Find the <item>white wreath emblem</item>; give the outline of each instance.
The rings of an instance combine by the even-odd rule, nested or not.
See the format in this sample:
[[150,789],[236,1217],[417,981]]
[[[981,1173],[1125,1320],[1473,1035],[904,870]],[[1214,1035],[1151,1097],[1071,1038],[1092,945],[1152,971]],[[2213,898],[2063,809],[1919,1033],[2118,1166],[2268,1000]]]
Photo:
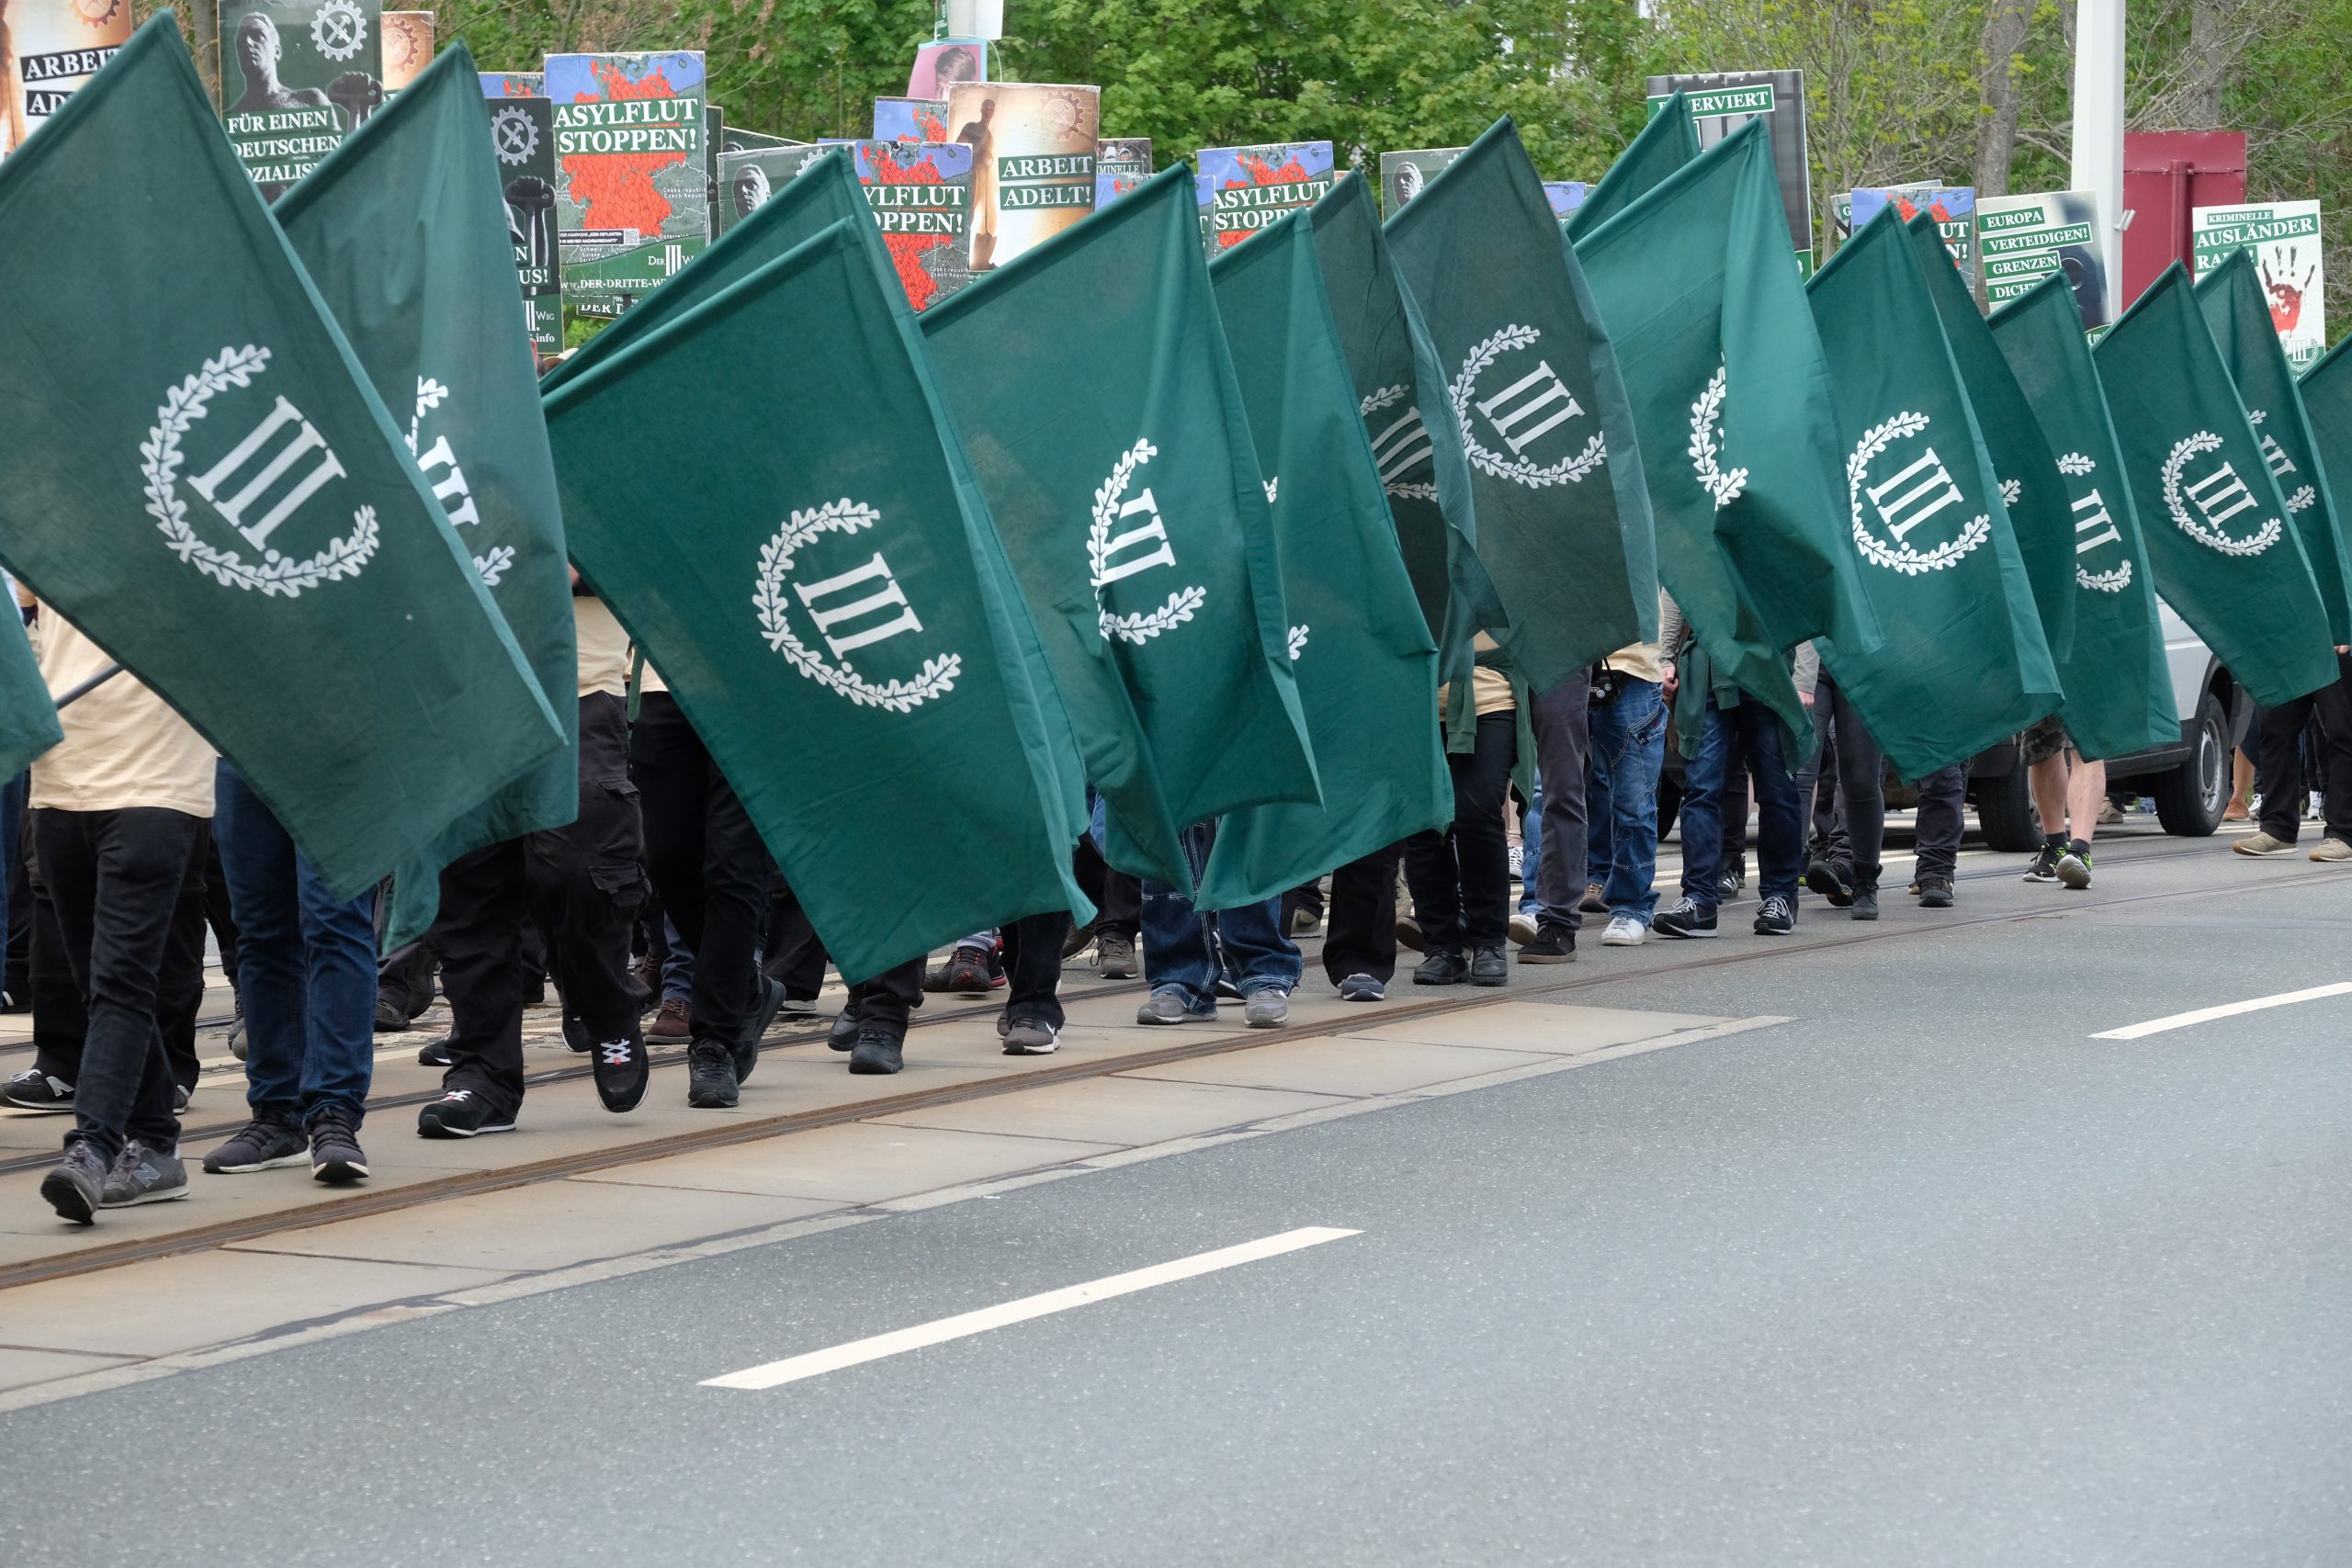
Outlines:
[[2073,477],[2080,477],[2093,472],[2097,467],[2097,461],[2079,452],[2071,452],[2057,457],[2054,464],[2061,473]]
[[1858,547],[1871,562],[1911,576],[1951,567],[1989,536],[1989,512],[1970,520],[1959,536],[1924,554],[1903,543],[1890,548],[1869,531],[1862,518],[1861,487],[1870,463],[1895,439],[1916,435],[1928,428],[1928,416],[1906,411],[1867,431],[1848,462],[1851,534]]
[[2267,419],[2267,410],[2255,409],[2248,411],[2249,423],[2256,426],[2263,424]]
[[1307,644],[1310,627],[1303,625],[1290,627],[1287,636],[1289,657],[1295,662],[1300,657]]
[[290,597],[329,581],[356,576],[379,547],[379,528],[374,507],[363,504],[354,512],[354,530],[308,559],[295,561],[267,551],[262,564],[249,564],[237,553],[205,545],[187,521],[187,508],[175,487],[183,458],[177,444],[190,425],[206,415],[209,400],[231,387],[244,388],[266,368],[271,351],[249,345],[226,349],[170,391],[140,450],[149,512],[175,553],[222,584]]
[[511,166],[520,165],[528,162],[537,150],[538,140],[535,125],[527,113],[514,107],[499,109],[493,116],[493,149],[500,163]]
[[366,14],[350,0],[324,0],[314,15],[310,29],[315,47],[325,59],[340,62],[351,59],[359,52],[367,38]]
[[450,395],[450,389],[432,378],[420,375],[418,378],[416,401],[406,442],[413,456],[418,453],[422,422],[426,413],[439,407]]
[[2305,484],[2286,500],[2289,513],[2300,513],[2315,503],[2316,494],[2314,487]]
[[2076,574],[2078,587],[2086,590],[2110,592],[2120,592],[2131,583],[2132,576],[2132,564],[2128,560],[2109,570],[2093,573],[2077,564]]
[[[1360,400],[1360,415],[1366,418],[1391,406],[1407,394],[1408,388],[1400,384],[1380,389]],[[1426,482],[1383,483],[1385,493],[1395,497],[1415,499],[1435,503],[1438,499],[1435,485]]]
[[960,655],[950,653],[928,659],[914,680],[875,684],[846,666],[833,664],[802,642],[790,627],[785,589],[797,552],[828,532],[853,534],[875,525],[880,516],[872,507],[845,499],[813,509],[795,509],[783,527],[762,547],[752,602],[770,648],[783,654],[800,673],[860,705],[873,705],[905,714],[929,699],[948,694],[960,672]]
[[1743,492],[1749,470],[1739,467],[1725,473],[1717,466],[1721,451],[1715,433],[1727,390],[1726,368],[1721,364],[1692,407],[1689,451],[1698,480],[1713,499],[1716,511],[1727,506]]
[[1118,459],[1109,479],[1095,491],[1089,538],[1090,575],[1098,608],[1099,628],[1103,637],[1139,645],[1191,619],[1205,601],[1205,588],[1197,585],[1179,589],[1156,611],[1123,615],[1114,613],[1103,600],[1106,559],[1121,499],[1135,469],[1159,454],[1148,440],[1140,440]]
[[2209,431],[2199,431],[2176,443],[2161,469],[2162,490],[2166,507],[2177,525],[2194,539],[2222,554],[2246,558],[2261,554],[2282,535],[2280,519],[2271,517],[2251,538],[2237,540],[2214,531],[2191,517],[2180,496],[2179,477],[2181,468],[2191,457],[2222,447],[2222,438]]
[[1475,466],[1497,477],[1534,488],[1578,482],[1608,460],[1604,434],[1596,433],[1580,452],[1542,468],[1522,458],[1506,459],[1479,444],[1470,418],[1471,400],[1479,376],[1504,352],[1534,344],[1542,334],[1534,328],[1509,324],[1476,346],[1451,387],[1451,400],[1463,439],[1465,457]]

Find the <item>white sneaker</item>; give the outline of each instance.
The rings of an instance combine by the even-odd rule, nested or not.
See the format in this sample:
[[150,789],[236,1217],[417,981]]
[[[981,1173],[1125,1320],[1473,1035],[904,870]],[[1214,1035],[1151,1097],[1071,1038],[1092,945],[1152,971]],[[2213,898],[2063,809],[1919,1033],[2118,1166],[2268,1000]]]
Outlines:
[[1521,945],[1524,945],[1536,940],[1539,933],[1539,924],[1533,916],[1515,911],[1510,915],[1507,928],[1510,940]]
[[1611,918],[1602,938],[1602,945],[1624,947],[1643,945],[1649,934],[1646,923],[1632,916],[1619,915]]

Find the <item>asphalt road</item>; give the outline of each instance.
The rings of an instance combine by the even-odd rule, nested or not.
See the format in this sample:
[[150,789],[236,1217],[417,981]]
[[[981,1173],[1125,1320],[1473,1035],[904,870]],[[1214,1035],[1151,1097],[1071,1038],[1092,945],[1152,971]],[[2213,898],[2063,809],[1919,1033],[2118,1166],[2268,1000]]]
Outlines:
[[[2092,1033],[2189,1009],[2352,978],[2352,880],[2280,882],[2312,869],[2215,854],[2101,863],[2098,895],[2230,889],[1692,971],[1577,993],[1567,1000],[1799,1021],[1085,1176],[0,1416],[0,1562],[47,1564],[1019,1563],[2346,1564],[2352,1555],[2352,995],[2119,1041]],[[721,1373],[1303,1226],[1354,1228],[1351,1237],[758,1393],[701,1386]],[[1964,886],[1962,915],[2064,898],[2001,878]]]

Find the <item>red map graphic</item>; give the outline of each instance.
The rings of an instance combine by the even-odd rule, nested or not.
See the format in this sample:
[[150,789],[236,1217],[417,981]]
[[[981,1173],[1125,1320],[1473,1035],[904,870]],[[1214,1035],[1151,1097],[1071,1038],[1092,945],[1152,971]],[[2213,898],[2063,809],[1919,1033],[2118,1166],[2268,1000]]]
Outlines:
[[926,110],[918,110],[915,117],[924,143],[945,143],[949,139],[945,124],[943,118]]
[[[590,153],[567,156],[560,160],[572,199],[584,207],[582,227],[591,229],[633,229],[647,237],[657,233],[674,209],[652,183],[652,175],[661,169],[684,164],[686,153],[672,152],[649,153]],[[599,65],[594,69],[610,101],[675,97],[675,91],[664,73],[657,70],[634,84],[611,65]],[[575,95],[574,102],[595,100]]]
[[[936,296],[939,287],[919,261],[923,253],[952,243],[953,236],[931,234],[885,234],[883,240],[913,308],[920,312]],[[943,183],[936,167],[928,156],[917,155],[912,163],[903,164],[876,146],[869,161],[873,174],[865,182],[871,185],[937,185]]]
[[[1312,177],[1296,157],[1276,169],[1255,156],[1242,155],[1238,161],[1249,178],[1241,181],[1229,181],[1221,188],[1235,189],[1305,181]],[[1238,244],[1252,234],[1254,231],[1242,230],[1226,231],[1216,236],[1218,248],[1229,248]]]

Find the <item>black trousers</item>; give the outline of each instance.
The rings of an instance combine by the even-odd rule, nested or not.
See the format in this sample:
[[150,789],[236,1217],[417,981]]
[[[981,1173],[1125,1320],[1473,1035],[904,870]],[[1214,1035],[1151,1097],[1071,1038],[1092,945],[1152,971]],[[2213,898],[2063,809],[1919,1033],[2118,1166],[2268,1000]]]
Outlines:
[[770,858],[734,790],[672,696],[666,692],[644,693],[630,740],[629,769],[643,806],[645,863],[665,911],[696,961],[690,1007],[694,1037],[733,1041],[746,1026],[757,998],[761,922],[771,868]]
[[1502,946],[1509,931],[1509,850],[1501,811],[1516,757],[1516,714],[1506,710],[1478,716],[1473,751],[1448,754],[1456,800],[1455,820],[1447,831],[1425,830],[1406,840],[1404,853],[1407,878],[1428,951]]
[[88,1018],[75,1083],[75,1125],[65,1141],[84,1141],[109,1165],[129,1135],[166,1152],[176,1147],[180,1127],[173,1108],[174,1082],[158,1013],[161,976],[202,819],[183,812],[155,807],[85,812],[41,808],[32,814],[42,877],[50,892],[64,949]]
[[1008,985],[1005,1012],[1010,1019],[1035,1018],[1058,1031],[1066,1018],[1057,993],[1063,943],[1070,929],[1070,916],[1066,910],[1023,917],[1002,927],[1001,931]]
[[911,1010],[922,1004],[922,958],[918,957],[850,987],[845,1010],[863,1027],[881,1028],[903,1041]]
[[487,846],[446,867],[441,876],[441,911],[429,938],[443,961],[443,983],[453,1015],[445,1089],[472,1090],[497,1113],[512,1115],[525,1097],[521,1021],[529,968],[524,956],[526,925],[544,931],[562,998],[567,1035],[593,1043],[625,1039],[641,1048],[639,993],[628,975],[629,933],[646,891],[640,858],[642,834],[636,788],[629,779],[625,707],[619,696],[598,693],[581,699],[580,815],[571,825]]
[[1935,875],[1951,881],[1956,870],[1956,856],[1964,829],[1962,813],[1971,764],[1962,761],[1934,772],[1919,781],[1916,824],[1915,877]]
[[[178,1087],[193,1090],[201,1072],[195,1039],[204,997],[204,951],[211,898],[211,868],[218,867],[218,852],[212,843],[209,820],[198,818],[197,841],[192,850],[168,931],[164,961],[158,975],[156,1010],[174,1081]],[[234,953],[233,928],[226,952]],[[225,916],[225,881],[220,894]]]
[[1099,934],[1120,934],[1134,940],[1140,934],[1141,879],[1110,866],[1090,836],[1082,834],[1077,846],[1074,871],[1081,889],[1098,908],[1096,929]]
[[1822,808],[1819,785],[1836,780],[1831,831],[1822,838],[1826,861],[1874,887],[1881,869],[1884,830],[1883,756],[1845,690],[1826,671],[1819,680],[1810,716],[1819,746],[1815,762],[1797,776],[1801,793],[1812,811],[1814,832],[1822,836]]
[[2345,677],[2352,674],[2352,660],[2338,655],[2339,679],[2326,687],[2277,706],[2261,708],[2257,784],[2263,801],[2259,820],[2261,831],[2290,844],[2298,840],[2305,787],[2300,746],[2308,725],[2314,716],[2324,738],[2324,836],[2352,840],[2352,686]]
[[[1331,874],[1327,913],[1328,920],[1321,959],[1325,973],[1335,986],[1352,975],[1367,974],[1385,985],[1394,976],[1396,965],[1396,876],[1406,845],[1402,841],[1337,868]],[[1285,930],[1292,908],[1295,893],[1284,899]]]
[[761,965],[770,976],[783,985],[787,1000],[813,1000],[820,992],[829,957],[797,895],[780,874],[771,879]]

